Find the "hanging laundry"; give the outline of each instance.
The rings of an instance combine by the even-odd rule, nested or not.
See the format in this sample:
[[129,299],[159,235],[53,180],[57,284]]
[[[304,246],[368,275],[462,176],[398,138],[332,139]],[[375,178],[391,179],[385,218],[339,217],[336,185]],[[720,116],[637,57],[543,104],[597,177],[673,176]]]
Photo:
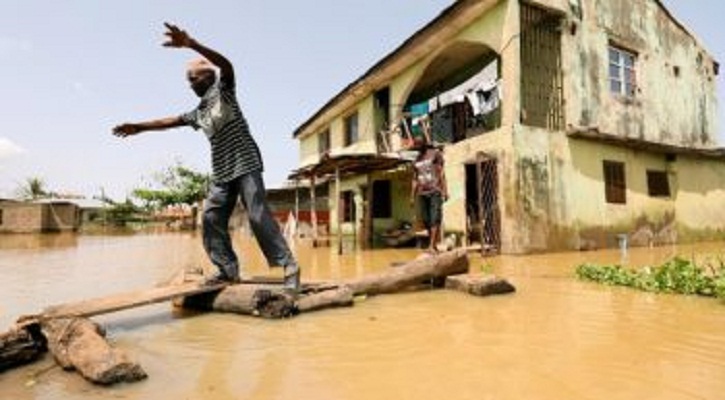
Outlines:
[[429,102],[425,101],[407,106],[406,108],[407,120],[410,125],[410,130],[412,138],[424,138],[429,139],[429,135],[427,133],[427,121],[429,110]]
[[500,92],[498,86],[497,86],[488,91],[476,91],[478,97],[480,108],[480,113],[484,115],[489,114],[497,109],[500,105],[500,100],[501,98],[499,94]]
[[473,91],[466,94],[466,98],[470,105],[474,116],[482,115],[486,115],[496,110],[500,105],[502,89],[502,82],[500,79],[493,87],[482,86]]
[[489,90],[497,86],[498,78],[498,61],[495,60],[476,74],[459,85],[437,96],[439,101],[438,106],[443,107],[452,104],[466,101],[466,95],[477,90]]
[[429,101],[419,103],[415,104],[409,106],[409,112],[412,117],[417,117],[428,114],[429,112]]

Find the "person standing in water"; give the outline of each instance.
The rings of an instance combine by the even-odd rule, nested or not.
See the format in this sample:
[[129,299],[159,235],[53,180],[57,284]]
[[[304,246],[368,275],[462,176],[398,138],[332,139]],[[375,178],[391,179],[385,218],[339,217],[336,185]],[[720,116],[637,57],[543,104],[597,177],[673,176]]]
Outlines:
[[444,160],[440,150],[429,143],[423,138],[415,138],[414,147],[418,152],[418,156],[414,162],[411,199],[411,203],[418,199],[422,219],[429,237],[429,246],[427,252],[432,253],[437,253],[437,244],[441,241],[442,205],[448,198],[447,184],[444,172]]
[[210,284],[225,282],[238,282],[240,274],[238,258],[234,251],[228,230],[229,220],[239,197],[246,209],[252,230],[270,266],[280,266],[284,268],[284,288],[294,291],[300,290],[300,268],[270,211],[266,198],[266,191],[262,177],[263,163],[260,152],[238,103],[236,96],[234,68],[230,61],[220,53],[200,43],[185,31],[174,25],[165,22],[167,41],[162,44],[166,47],[191,49],[202,57],[189,62],[186,77],[192,90],[202,101],[191,111],[180,115],[141,122],[121,124],[113,128],[113,134],[124,138],[148,131],[155,131],[187,126],[203,130],[211,145],[212,179],[203,214],[203,245],[210,259],[219,271],[206,281]]

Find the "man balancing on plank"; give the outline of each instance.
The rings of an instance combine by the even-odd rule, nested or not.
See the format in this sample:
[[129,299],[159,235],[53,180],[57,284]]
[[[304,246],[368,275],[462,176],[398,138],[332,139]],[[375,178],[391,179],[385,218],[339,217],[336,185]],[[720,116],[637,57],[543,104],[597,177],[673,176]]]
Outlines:
[[219,53],[198,42],[185,31],[174,25],[165,22],[167,40],[162,46],[176,48],[187,48],[193,50],[203,57],[188,63],[187,78],[192,90],[202,99],[196,109],[181,115],[135,123],[125,123],[112,128],[115,136],[128,137],[142,132],[189,126],[195,129],[202,129],[211,143],[212,179],[203,214],[203,241],[204,247],[212,262],[218,269],[217,273],[205,281],[210,284],[226,282],[239,282],[239,263],[228,232],[228,223],[239,196],[247,211],[253,232],[270,266],[284,266],[284,288],[293,291],[299,290],[300,280],[300,269],[268,207],[265,188],[262,176],[263,164],[258,147],[251,135],[248,125],[236,99],[234,70],[230,61]]

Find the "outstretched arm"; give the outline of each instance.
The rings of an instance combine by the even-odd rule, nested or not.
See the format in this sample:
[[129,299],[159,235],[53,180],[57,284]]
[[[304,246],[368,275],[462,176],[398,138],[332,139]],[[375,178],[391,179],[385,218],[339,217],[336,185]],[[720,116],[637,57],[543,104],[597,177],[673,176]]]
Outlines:
[[167,29],[165,35],[169,38],[162,46],[177,48],[188,48],[195,51],[204,57],[220,69],[221,74],[221,78],[229,82],[234,82],[234,71],[232,63],[224,56],[218,52],[200,43],[191,36],[185,31],[181,29],[177,26],[169,23],[164,23]]
[[171,117],[136,123],[124,123],[113,128],[113,134],[120,137],[125,137],[135,135],[145,131],[162,130],[183,126],[187,124],[180,117],[176,116],[175,117]]

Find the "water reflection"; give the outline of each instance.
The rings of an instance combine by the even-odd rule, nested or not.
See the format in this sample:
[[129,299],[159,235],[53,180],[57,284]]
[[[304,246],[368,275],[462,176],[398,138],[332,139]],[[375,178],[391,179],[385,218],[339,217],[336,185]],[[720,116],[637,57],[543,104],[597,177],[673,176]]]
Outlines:
[[34,234],[8,234],[0,233],[0,250],[27,250],[57,248],[74,247],[78,244],[78,234],[64,232],[62,233]]
[[[621,399],[644,398],[681,399],[717,399],[725,392],[725,305],[711,299],[650,294],[578,281],[572,277],[575,266],[582,262],[615,263],[622,261],[619,250],[597,252],[552,254],[522,257],[471,258],[473,271],[493,271],[510,279],[518,288],[516,295],[482,299],[445,291],[424,291],[366,299],[350,309],[331,310],[283,321],[268,321],[232,315],[175,313],[165,304],[100,317],[115,344],[140,361],[151,377],[145,383],[107,388],[94,388],[76,376],[54,368],[34,379],[37,383],[27,385],[29,373],[51,365],[49,360],[0,375],[0,397],[16,399],[89,399],[112,397],[131,399],[279,399],[298,398],[331,399]],[[0,323],[6,328],[18,315],[34,312],[49,304],[152,286],[184,267],[210,268],[197,234],[160,232],[151,234],[74,236],[72,246],[60,246],[37,237],[36,247],[0,246],[0,293]],[[337,254],[335,247],[313,249],[307,242],[297,242],[293,247],[304,269],[302,278],[321,280],[352,278],[375,272],[416,256],[416,250],[382,250]],[[723,243],[630,250],[626,260],[632,265],[657,264],[677,254],[702,258],[722,256]],[[279,275],[282,271],[268,269],[253,239],[237,234],[234,244],[243,256],[245,272],[250,275]]]

